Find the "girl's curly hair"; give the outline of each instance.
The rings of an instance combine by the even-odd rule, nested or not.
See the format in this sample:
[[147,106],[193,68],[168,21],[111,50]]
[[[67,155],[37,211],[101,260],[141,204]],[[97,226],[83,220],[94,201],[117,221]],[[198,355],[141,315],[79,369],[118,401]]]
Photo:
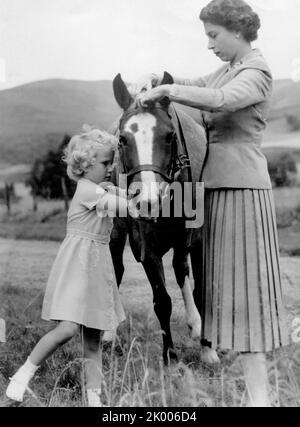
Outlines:
[[70,141],[64,152],[63,160],[67,165],[67,173],[70,179],[77,181],[86,173],[89,167],[95,164],[97,156],[97,150],[102,147],[110,148],[114,152],[117,145],[117,139],[112,135],[104,131],[97,129],[93,129],[85,127],[84,132],[79,135],[75,135]]
[[207,6],[203,8],[200,14],[200,20],[225,27],[228,31],[240,31],[246,41],[251,42],[258,38],[258,31],[261,26],[260,18],[246,2],[242,0],[212,0]]

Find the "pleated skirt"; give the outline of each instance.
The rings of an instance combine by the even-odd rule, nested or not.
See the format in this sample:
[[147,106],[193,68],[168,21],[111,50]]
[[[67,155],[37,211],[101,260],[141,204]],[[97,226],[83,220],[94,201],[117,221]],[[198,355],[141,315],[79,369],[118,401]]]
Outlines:
[[228,349],[240,352],[268,352],[290,343],[282,297],[277,230],[273,194],[271,190],[249,190],[224,189],[220,190],[207,190],[205,198],[205,224],[203,228],[203,249],[202,253],[203,279],[204,277],[201,302],[201,311],[203,323],[203,338],[211,342],[213,348]]

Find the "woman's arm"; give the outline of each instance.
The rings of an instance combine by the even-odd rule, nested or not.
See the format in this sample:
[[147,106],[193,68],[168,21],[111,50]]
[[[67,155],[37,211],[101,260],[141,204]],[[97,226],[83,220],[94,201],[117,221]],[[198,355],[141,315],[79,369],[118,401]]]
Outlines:
[[[141,93],[143,89],[148,89],[155,88],[161,85],[164,76],[159,74],[151,74],[145,75],[139,78],[135,84],[131,84],[129,88],[130,92],[134,96]],[[205,87],[210,78],[214,74],[211,74],[191,79],[182,78],[180,77],[176,77],[172,76],[175,83],[181,85],[188,86]]]
[[212,75],[213,74],[210,74],[208,75],[192,79],[188,79],[177,77],[173,77],[175,85],[176,84],[186,86],[206,87],[209,80]]
[[233,112],[264,101],[271,94],[272,88],[272,79],[271,75],[263,71],[255,69],[245,69],[228,83],[222,87],[217,89],[186,86],[176,84],[160,86],[143,94],[140,98],[141,105],[145,105],[149,102],[157,101],[165,97],[169,97],[171,101],[203,110],[214,111],[226,111]]
[[221,88],[217,89],[189,87],[178,85],[171,85],[169,92],[169,96],[170,100],[179,103],[204,110],[215,111],[226,111],[233,112],[264,101],[271,93],[272,89],[272,79],[270,75],[262,71],[254,69],[247,69],[242,71],[232,80]]

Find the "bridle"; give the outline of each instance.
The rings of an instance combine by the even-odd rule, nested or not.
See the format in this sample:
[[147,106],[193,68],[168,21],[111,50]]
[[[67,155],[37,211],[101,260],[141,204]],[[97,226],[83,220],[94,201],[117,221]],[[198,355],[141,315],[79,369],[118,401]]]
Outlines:
[[[170,143],[172,148],[171,159],[170,165],[167,171],[163,170],[160,166],[149,164],[140,165],[134,168],[130,169],[127,167],[124,152],[124,147],[121,141],[120,141],[118,146],[120,163],[124,173],[126,174],[129,182],[136,175],[141,172],[146,171],[150,171],[159,174],[169,184],[175,181],[176,179],[184,169],[190,168],[190,161],[188,157],[185,153],[181,152],[179,145],[178,138],[175,130],[174,129]],[[133,110],[129,112],[125,112],[120,120],[120,124],[126,119],[126,120],[139,112],[143,112],[146,110],[144,108],[138,107]],[[160,109],[166,111],[160,106],[155,103],[155,109]]]

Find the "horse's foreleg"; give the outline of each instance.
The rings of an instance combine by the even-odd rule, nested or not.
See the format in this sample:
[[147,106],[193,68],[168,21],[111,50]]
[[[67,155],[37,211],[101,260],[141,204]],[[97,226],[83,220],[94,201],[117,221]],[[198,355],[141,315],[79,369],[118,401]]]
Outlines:
[[[203,275],[204,269],[204,264],[203,251],[201,243],[196,246],[191,248],[190,252],[193,275],[195,285],[193,294],[194,300],[204,322],[207,321],[205,314],[206,309],[205,304],[206,294],[205,284]],[[202,349],[201,353],[201,357],[202,361],[208,364],[217,364],[221,362],[215,350],[211,348],[211,344],[207,339],[202,339],[201,342]]]
[[184,249],[180,248],[174,248],[173,265],[174,270],[177,282],[180,287],[182,294],[185,306],[186,314],[186,320],[191,333],[191,338],[199,338],[201,335],[201,318],[198,310],[194,301],[192,289],[190,281],[190,274],[188,262],[188,256]]
[[177,361],[177,356],[174,347],[171,334],[170,321],[172,310],[172,304],[171,299],[167,292],[165,285],[165,279],[162,260],[161,258],[154,257],[153,254],[151,256],[147,256],[143,262],[143,266],[144,268],[153,290],[153,295],[154,309],[160,323],[163,334],[163,358],[166,365],[173,360]]
[[111,234],[110,245],[110,249],[113,263],[118,287],[120,286],[123,276],[124,272],[123,255],[127,237],[127,233],[128,234],[126,221],[125,219],[115,218],[114,223],[114,227]]

